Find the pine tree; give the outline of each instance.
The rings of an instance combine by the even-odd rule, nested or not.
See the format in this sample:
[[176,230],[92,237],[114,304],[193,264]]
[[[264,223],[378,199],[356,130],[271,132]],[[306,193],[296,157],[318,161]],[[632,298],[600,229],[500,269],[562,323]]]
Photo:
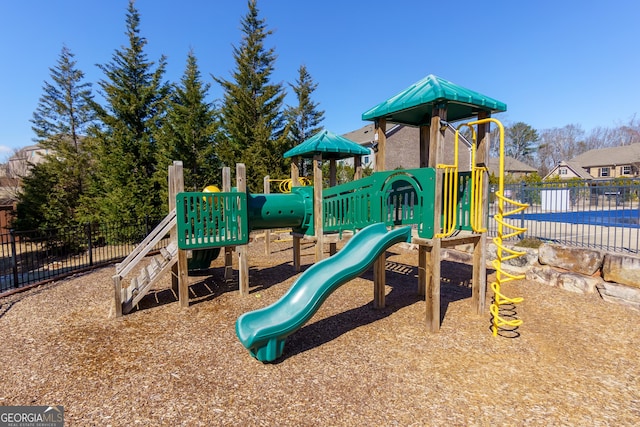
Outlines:
[[320,125],[324,118],[324,110],[318,110],[318,104],[311,99],[312,94],[317,88],[317,83],[314,83],[311,75],[309,74],[305,65],[301,65],[298,70],[299,76],[294,84],[288,84],[293,90],[299,103],[295,106],[289,106],[286,111],[287,118],[290,122],[291,130],[289,135],[292,142],[292,147],[301,143],[323,129]]
[[61,227],[77,221],[76,209],[84,191],[89,172],[87,152],[83,149],[82,142],[88,127],[94,120],[95,116],[90,105],[91,97],[91,84],[83,82],[84,73],[77,69],[73,53],[65,46],[61,51],[59,58],[55,67],[50,68],[51,82],[45,82],[43,88],[44,94],[40,97],[38,106],[32,117],[32,128],[36,135],[35,141],[50,153],[46,158],[44,163],[34,167],[30,175],[24,178],[23,185],[17,210],[18,214],[14,225],[18,228]]
[[130,45],[114,52],[111,63],[98,65],[107,78],[98,83],[107,105],[94,104],[101,126],[93,128],[93,153],[97,162],[97,176],[89,198],[90,204],[84,205],[88,216],[92,207],[97,208],[97,214],[104,220],[134,220],[150,216],[161,216],[163,203],[160,191],[160,185],[155,178],[156,164],[157,138],[166,113],[167,98],[170,93],[169,85],[162,81],[167,61],[163,55],[154,70],[155,63],[148,60],[144,50],[147,40],[139,35],[140,16],[134,5],[134,1],[130,0],[126,17],[126,33]]
[[[324,110],[318,110],[318,104],[311,99],[313,93],[317,88],[317,83],[314,83],[311,75],[309,74],[305,65],[301,65],[298,70],[298,78],[294,84],[289,84],[296,96],[298,102],[296,106],[288,106],[285,112],[290,128],[287,150],[298,145],[314,135],[322,129],[320,125],[324,118]],[[303,176],[305,173],[303,165]]]
[[222,133],[218,151],[219,156],[225,165],[233,168],[236,162],[244,162],[247,166],[247,180],[250,188],[254,191],[262,188],[263,177],[268,174],[276,176],[283,175],[285,168],[285,162],[282,156],[287,146],[286,141],[288,129],[285,123],[282,110],[285,93],[282,85],[269,83],[273,71],[276,57],[273,48],[265,50],[264,41],[272,32],[266,28],[265,19],[260,19],[256,0],[248,0],[249,11],[241,21],[243,36],[240,46],[233,49],[236,68],[232,75],[233,81],[215,78],[225,91],[221,113]]
[[215,152],[216,135],[218,126],[214,109],[211,103],[205,101],[210,85],[202,83],[201,76],[194,53],[190,51],[187,57],[187,65],[180,84],[174,90],[170,100],[166,121],[161,131],[162,135],[159,142],[158,161],[158,169],[157,174],[159,182],[166,182],[167,176],[167,166],[174,160],[182,160],[184,169],[184,179],[185,189],[192,191],[199,191],[207,184],[220,183],[220,163]]

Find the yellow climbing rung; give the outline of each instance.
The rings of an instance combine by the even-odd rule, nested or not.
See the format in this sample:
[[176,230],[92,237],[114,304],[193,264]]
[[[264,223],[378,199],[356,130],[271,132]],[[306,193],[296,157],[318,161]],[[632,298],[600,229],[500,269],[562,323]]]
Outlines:
[[458,147],[459,143],[459,133],[456,130],[454,142],[454,155],[453,164],[437,164],[435,168],[443,170],[443,190],[442,194],[443,210],[443,217],[441,226],[442,230],[440,233],[436,233],[434,237],[439,238],[444,238],[450,236],[455,230],[457,220],[458,202],[458,179],[459,163],[458,159],[459,155]]
[[[472,151],[472,174],[471,179],[472,185],[471,208],[470,218],[472,229],[476,232],[485,232],[482,215],[483,197],[482,189],[484,184],[483,179],[487,171],[485,167],[477,166],[475,148],[476,136],[474,126],[490,123],[496,124],[499,130],[499,185],[496,194],[498,205],[498,210],[494,217],[497,224],[497,235],[493,240],[497,248],[497,257],[492,263],[496,272],[496,280],[490,285],[494,293],[493,303],[490,308],[492,316],[492,328],[493,336],[497,336],[499,328],[510,327],[514,328],[522,325],[522,320],[518,319],[507,320],[500,314],[500,306],[506,304],[517,304],[523,301],[522,297],[509,298],[502,294],[501,285],[510,281],[522,279],[525,275],[516,275],[508,273],[502,267],[504,262],[521,256],[525,253],[504,247],[503,241],[510,238],[515,237],[525,232],[527,228],[514,226],[505,221],[507,217],[523,211],[529,205],[504,197],[504,127],[497,119],[487,118],[463,124],[458,128],[466,126],[471,129],[473,138]],[[505,212],[506,203],[515,207]]]

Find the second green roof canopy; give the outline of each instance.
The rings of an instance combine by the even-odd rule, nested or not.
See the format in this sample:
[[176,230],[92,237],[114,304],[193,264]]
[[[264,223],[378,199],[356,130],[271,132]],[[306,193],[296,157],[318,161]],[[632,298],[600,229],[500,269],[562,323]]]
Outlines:
[[339,159],[370,154],[368,149],[348,139],[333,133],[327,130],[323,130],[306,140],[300,144],[284,153],[284,158],[299,156],[307,158],[312,157],[316,154],[322,154],[324,159]]
[[383,117],[390,122],[415,126],[429,125],[433,107],[445,103],[447,110],[447,120],[453,122],[475,117],[481,110],[489,113],[506,111],[506,104],[471,90],[459,86],[433,75],[429,75],[398,94],[392,97],[362,114],[362,119],[372,121]]

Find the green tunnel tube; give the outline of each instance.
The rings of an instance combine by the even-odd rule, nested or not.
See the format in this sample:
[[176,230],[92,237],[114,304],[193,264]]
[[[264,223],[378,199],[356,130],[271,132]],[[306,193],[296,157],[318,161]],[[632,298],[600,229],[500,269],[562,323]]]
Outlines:
[[247,205],[248,203],[248,216],[249,228],[253,230],[259,229],[282,228],[306,229],[312,223],[313,209],[313,205],[312,188],[302,187],[294,187],[291,193],[287,194],[248,194]]

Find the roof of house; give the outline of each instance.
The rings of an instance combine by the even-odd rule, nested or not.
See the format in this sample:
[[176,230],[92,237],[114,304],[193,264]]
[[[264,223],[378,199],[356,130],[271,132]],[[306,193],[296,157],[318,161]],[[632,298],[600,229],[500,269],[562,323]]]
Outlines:
[[369,150],[363,147],[357,143],[347,138],[335,134],[327,130],[322,130],[300,144],[284,153],[285,158],[297,156],[306,157],[313,157],[315,154],[322,153],[324,158],[331,159],[339,159],[349,157],[365,155],[369,154]]
[[[537,172],[537,169],[526,164],[514,158],[505,155],[504,162],[504,168],[505,172],[510,173],[530,173]],[[499,158],[493,157],[489,159],[489,173],[498,176],[499,174]]]
[[[363,144],[370,143],[374,141],[375,129],[375,125],[371,123],[353,131],[347,133],[343,135],[346,138],[359,144]],[[395,126],[391,126],[385,131],[385,135],[388,137],[394,132],[400,128],[400,124]]]
[[640,143],[636,143],[625,146],[613,147],[601,149],[596,149],[590,150],[571,159],[570,161],[572,164],[579,165],[584,168],[591,167],[618,165],[627,165],[640,162]]
[[578,178],[586,180],[592,180],[593,176],[588,173],[584,168],[574,162],[568,161],[561,161],[542,179],[544,180],[553,175],[557,175],[555,172],[561,167],[566,167],[570,169]]
[[433,108],[440,104],[446,104],[447,112],[447,120],[453,122],[460,120],[476,117],[479,111],[484,111],[489,113],[506,111],[506,104],[477,92],[465,88],[433,75],[429,75],[423,79],[415,83],[403,91],[381,103],[371,108],[362,114],[362,119],[373,121],[380,118],[384,118],[389,122],[417,126],[429,124]]

